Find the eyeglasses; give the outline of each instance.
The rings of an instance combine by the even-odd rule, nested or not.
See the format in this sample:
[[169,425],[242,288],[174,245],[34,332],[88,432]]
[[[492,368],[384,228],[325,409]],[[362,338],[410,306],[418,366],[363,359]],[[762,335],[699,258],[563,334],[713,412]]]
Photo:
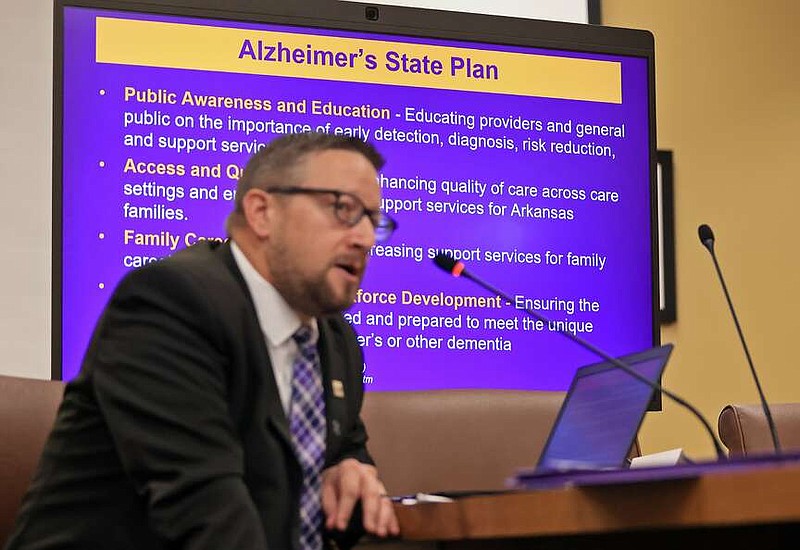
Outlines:
[[337,190],[329,189],[308,188],[291,186],[281,186],[267,188],[263,191],[270,193],[288,195],[306,194],[311,195],[333,195],[335,199],[333,206],[335,215],[338,220],[349,227],[355,226],[366,214],[373,226],[376,240],[378,242],[384,242],[390,238],[397,226],[397,222],[389,216],[380,211],[366,208],[363,202],[354,194]]

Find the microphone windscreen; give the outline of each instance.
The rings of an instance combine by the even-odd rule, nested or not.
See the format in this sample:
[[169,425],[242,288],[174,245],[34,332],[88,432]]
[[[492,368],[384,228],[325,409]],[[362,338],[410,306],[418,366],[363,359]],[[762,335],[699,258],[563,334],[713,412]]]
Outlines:
[[436,265],[441,269],[447,272],[452,274],[453,270],[457,263],[457,261],[447,254],[440,252],[435,256],[433,260]]
[[714,239],[714,235],[712,230],[707,224],[703,224],[698,227],[698,232],[701,243],[705,246],[707,246],[707,241],[711,241],[713,243]]

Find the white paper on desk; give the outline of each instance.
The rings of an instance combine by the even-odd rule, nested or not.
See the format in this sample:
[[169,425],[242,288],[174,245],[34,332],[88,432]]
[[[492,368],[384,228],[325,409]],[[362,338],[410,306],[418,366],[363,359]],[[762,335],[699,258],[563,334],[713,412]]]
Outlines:
[[423,493],[417,493],[415,496],[402,498],[401,503],[407,505],[412,505],[420,503],[445,503],[454,502],[454,500],[448,497],[440,495]]
[[683,464],[692,462],[684,455],[682,448],[678,448],[665,451],[632,458],[630,466],[631,469],[637,468],[656,467],[673,466],[679,464]]

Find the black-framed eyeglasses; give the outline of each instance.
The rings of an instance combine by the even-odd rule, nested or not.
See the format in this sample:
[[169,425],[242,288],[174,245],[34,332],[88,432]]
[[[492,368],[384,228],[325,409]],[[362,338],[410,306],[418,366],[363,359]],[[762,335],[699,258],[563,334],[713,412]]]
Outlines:
[[373,226],[376,240],[378,242],[384,242],[390,238],[397,226],[397,222],[389,216],[379,210],[368,209],[360,199],[352,193],[331,189],[310,188],[291,186],[280,186],[264,189],[268,193],[291,195],[301,194],[316,195],[333,195],[335,199],[333,206],[335,215],[338,220],[349,227],[355,226],[366,215]]

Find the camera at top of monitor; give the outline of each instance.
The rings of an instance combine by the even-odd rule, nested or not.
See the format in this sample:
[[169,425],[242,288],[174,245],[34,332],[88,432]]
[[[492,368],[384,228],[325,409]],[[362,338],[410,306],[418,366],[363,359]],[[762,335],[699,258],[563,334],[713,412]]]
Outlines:
[[380,16],[380,12],[378,7],[372,6],[367,6],[365,9],[365,18],[369,21],[377,21]]

